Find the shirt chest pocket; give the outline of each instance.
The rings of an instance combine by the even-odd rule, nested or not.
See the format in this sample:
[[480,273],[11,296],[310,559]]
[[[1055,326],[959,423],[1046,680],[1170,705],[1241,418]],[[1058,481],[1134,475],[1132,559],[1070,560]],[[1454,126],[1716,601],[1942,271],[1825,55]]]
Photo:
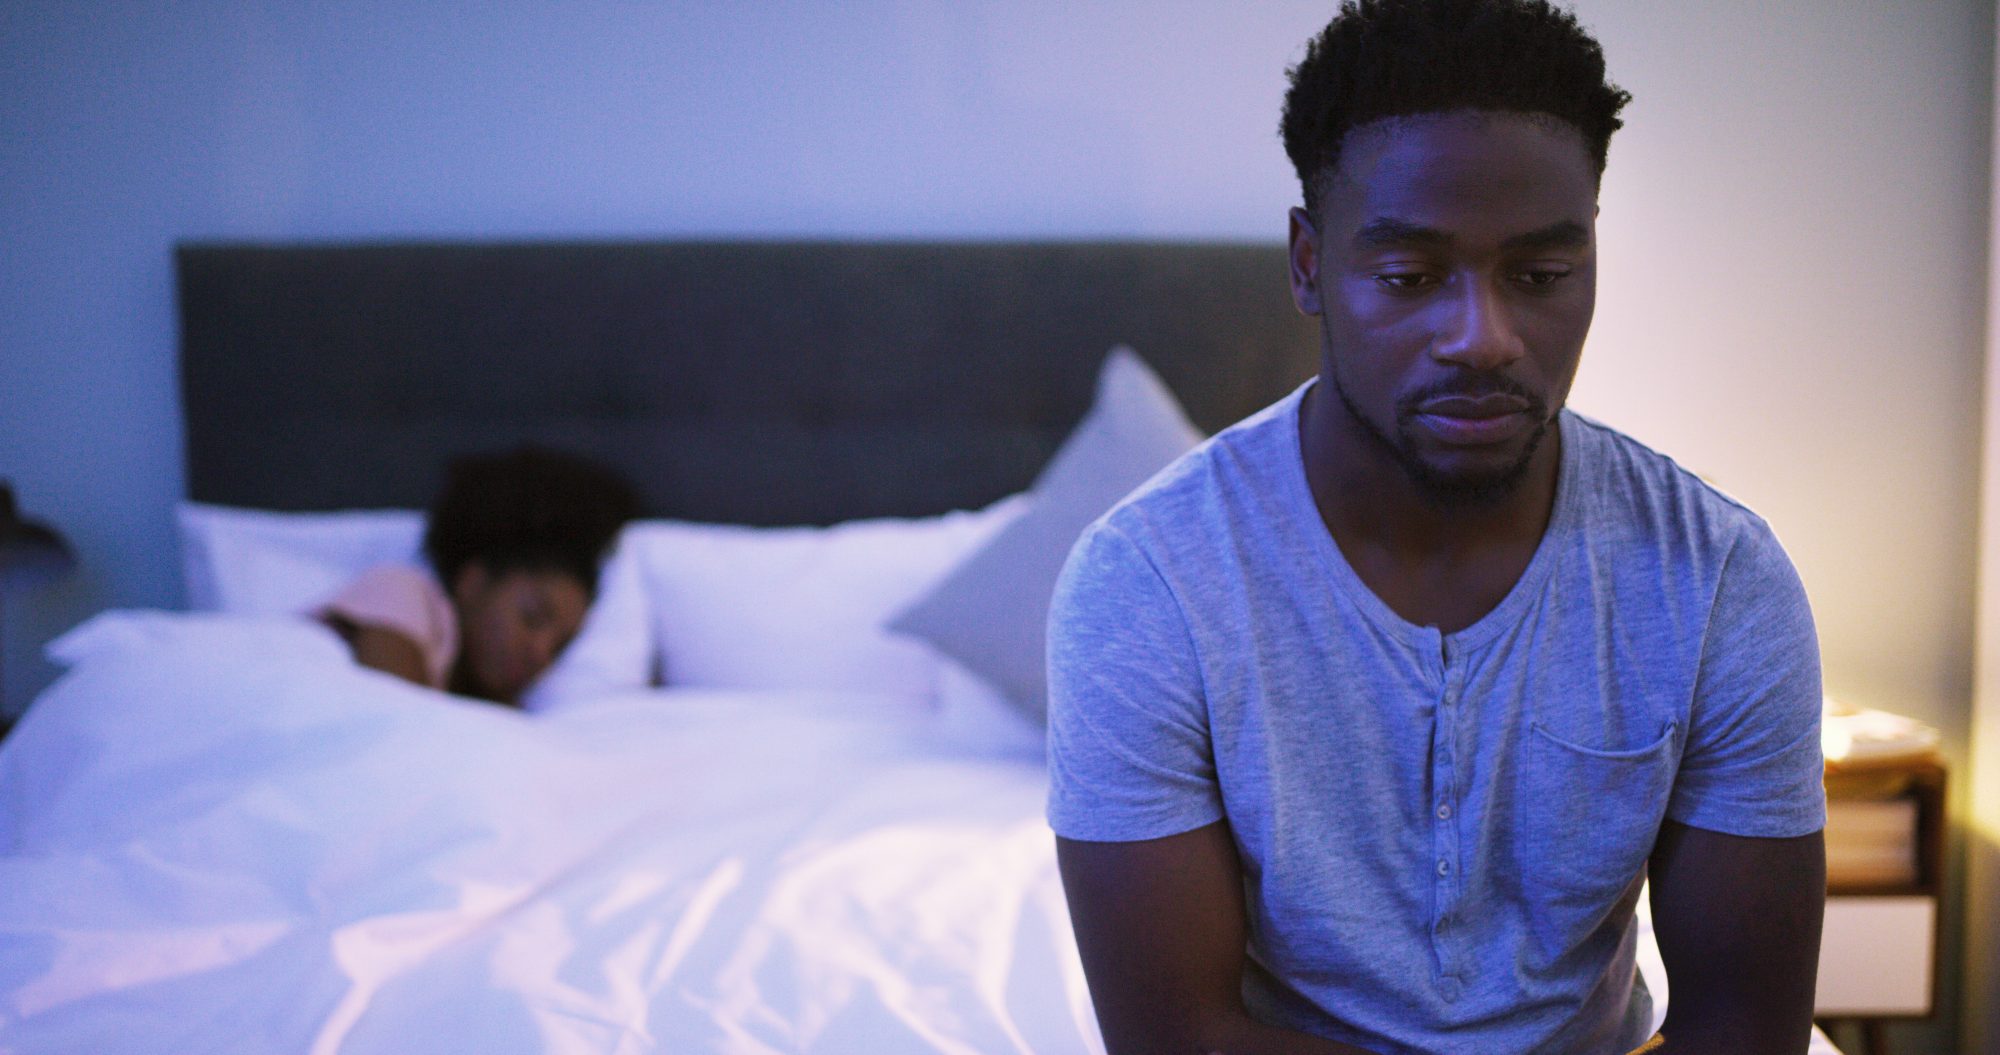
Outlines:
[[1538,723],[1531,724],[1524,764],[1523,830],[1529,839],[1523,854],[1529,894],[1576,906],[1599,905],[1615,898],[1643,871],[1670,798],[1677,761],[1675,724],[1670,721],[1657,740],[1636,748],[1608,750],[1576,744],[1555,735]]

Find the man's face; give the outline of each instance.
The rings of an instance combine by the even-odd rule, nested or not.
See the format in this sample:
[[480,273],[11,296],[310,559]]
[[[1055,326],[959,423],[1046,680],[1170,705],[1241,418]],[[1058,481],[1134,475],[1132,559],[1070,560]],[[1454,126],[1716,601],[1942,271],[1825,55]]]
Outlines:
[[1478,501],[1503,497],[1524,477],[1571,385],[1594,308],[1596,179],[1582,136],[1564,124],[1523,116],[1466,112],[1382,121],[1349,133],[1337,170],[1322,186],[1317,229],[1301,209],[1292,213],[1293,292],[1300,309],[1322,319],[1322,376],[1339,399],[1320,412],[1343,416],[1365,447],[1355,456],[1392,461],[1435,500]]

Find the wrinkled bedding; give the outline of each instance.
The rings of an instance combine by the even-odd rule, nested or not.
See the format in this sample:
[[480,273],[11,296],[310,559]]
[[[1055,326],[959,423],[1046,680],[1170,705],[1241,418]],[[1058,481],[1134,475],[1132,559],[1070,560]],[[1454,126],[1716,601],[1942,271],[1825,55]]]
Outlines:
[[35,705],[0,757],[0,1051],[596,1052],[681,1051],[1065,1052],[1095,1050],[1094,1032],[1040,812],[1041,774],[1023,761],[942,756],[913,730],[900,701],[801,694],[652,693],[535,719],[450,699],[351,666],[329,637],[306,625],[184,618],[149,628],[120,627]]
[[331,635],[304,623],[151,614],[104,617],[58,643],[75,668],[38,701],[0,751],[0,1052],[647,1052],[1100,1053],[1042,815],[1043,775],[1036,762],[940,739],[909,700],[848,694],[659,691],[627,694],[535,717],[456,700],[354,667]]

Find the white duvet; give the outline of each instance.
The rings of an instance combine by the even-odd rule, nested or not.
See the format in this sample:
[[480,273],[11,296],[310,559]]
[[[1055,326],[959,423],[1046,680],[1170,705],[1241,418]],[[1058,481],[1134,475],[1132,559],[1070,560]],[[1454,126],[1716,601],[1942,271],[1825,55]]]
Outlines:
[[535,718],[450,698],[354,667],[335,638],[307,624],[166,615],[106,616],[63,642],[77,666],[37,702],[0,751],[0,1052],[583,1052],[1100,1053],[1041,810],[1044,778],[1037,763],[949,747],[904,700],[845,695],[649,692]]

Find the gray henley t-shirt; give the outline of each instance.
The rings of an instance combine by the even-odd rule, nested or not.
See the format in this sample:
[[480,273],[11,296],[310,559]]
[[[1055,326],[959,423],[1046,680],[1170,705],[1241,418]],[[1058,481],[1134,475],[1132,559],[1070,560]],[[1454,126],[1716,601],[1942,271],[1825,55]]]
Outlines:
[[1402,620],[1359,580],[1322,524],[1303,474],[1297,410],[1307,386],[1190,452],[1093,525],[1076,545],[1057,591],[1050,622],[1050,825],[1066,839],[1119,842],[1164,837],[1228,819],[1243,865],[1249,932],[1245,1001],[1259,1019],[1387,1053],[1625,1052],[1645,1039],[1652,1002],[1634,972],[1636,899],[1662,819],[1745,837],[1794,837],[1824,826],[1818,649],[1802,583],[1764,521],[1669,460],[1605,426],[1565,410],[1560,416],[1561,460],[1553,517],[1531,563],[1503,602],[1473,625],[1450,635]]

